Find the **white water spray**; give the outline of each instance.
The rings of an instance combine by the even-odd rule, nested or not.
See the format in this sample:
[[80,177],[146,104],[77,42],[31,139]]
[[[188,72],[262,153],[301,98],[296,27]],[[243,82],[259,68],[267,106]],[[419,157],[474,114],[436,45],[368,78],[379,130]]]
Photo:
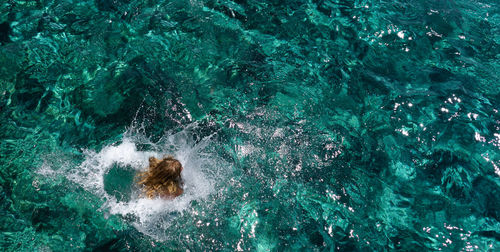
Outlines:
[[[212,143],[211,136],[207,137],[196,143],[192,139],[192,129],[197,125],[192,125],[184,130],[175,134],[164,136],[158,143],[153,143],[141,134],[127,132],[119,144],[108,145],[98,152],[91,150],[84,150],[85,159],[80,165],[72,169],[56,171],[45,165],[39,170],[39,174],[46,175],[57,173],[66,177],[84,188],[88,191],[102,198],[105,202],[102,207],[104,211],[110,214],[118,214],[124,216],[132,216],[132,225],[138,230],[156,239],[162,240],[166,238],[165,234],[173,218],[187,209],[191,202],[197,200],[204,200],[214,189],[214,176],[221,171],[221,161],[214,158],[215,155],[204,152],[207,146]],[[117,200],[115,196],[109,194],[105,189],[105,177],[111,169],[133,169],[135,173],[146,170],[148,163],[148,157],[153,156],[160,158],[166,155],[171,155],[180,161],[184,168],[182,174],[184,182],[184,194],[172,200],[154,199],[148,199],[140,196],[140,192],[133,186],[134,190],[129,200],[123,201]],[[148,146],[150,150],[146,151],[138,150],[139,145]]]

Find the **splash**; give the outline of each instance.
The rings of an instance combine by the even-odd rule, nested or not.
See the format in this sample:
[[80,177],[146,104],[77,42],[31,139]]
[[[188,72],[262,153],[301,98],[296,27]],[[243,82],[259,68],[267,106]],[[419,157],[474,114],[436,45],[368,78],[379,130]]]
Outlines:
[[[184,130],[175,134],[167,135],[154,144],[142,134],[132,130],[127,131],[120,142],[106,146],[99,151],[89,150],[82,151],[85,157],[83,162],[77,166],[63,171],[54,169],[47,165],[42,166],[38,173],[45,176],[57,174],[65,177],[102,199],[104,203],[101,209],[104,214],[121,215],[138,230],[158,240],[166,240],[166,231],[175,217],[181,215],[189,206],[191,202],[204,200],[214,189],[214,175],[220,170],[220,160],[213,158],[217,156],[206,152],[206,146],[212,142],[211,136],[205,137],[200,141],[194,142],[192,130],[197,126],[192,125]],[[171,155],[178,159],[183,165],[184,194],[172,200],[154,199],[148,199],[141,196],[140,191],[134,181],[135,174],[147,168],[149,156],[162,157],[166,155]],[[117,192],[118,188],[122,192]]]

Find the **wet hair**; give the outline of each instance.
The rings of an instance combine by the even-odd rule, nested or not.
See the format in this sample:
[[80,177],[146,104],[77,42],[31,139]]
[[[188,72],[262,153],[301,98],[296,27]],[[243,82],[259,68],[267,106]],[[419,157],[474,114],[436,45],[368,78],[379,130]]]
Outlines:
[[181,172],[183,168],[180,162],[172,157],[169,156],[160,160],[154,157],[150,157],[148,170],[137,175],[139,185],[143,186],[142,190],[146,197],[151,198],[159,197],[166,198],[174,198],[182,194],[183,190],[181,187]]

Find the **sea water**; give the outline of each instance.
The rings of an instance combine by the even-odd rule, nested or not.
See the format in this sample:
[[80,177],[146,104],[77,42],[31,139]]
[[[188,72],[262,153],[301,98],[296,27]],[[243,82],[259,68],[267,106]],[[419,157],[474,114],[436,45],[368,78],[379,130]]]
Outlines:
[[[233,1],[51,0],[29,1],[14,0],[0,2],[0,248],[7,251],[159,251],[171,250],[280,251],[308,250],[373,251],[395,250],[496,251],[500,244],[500,85],[499,79],[500,7],[497,1],[364,1]],[[184,194],[172,200],[144,198],[135,176],[147,168],[149,157],[175,156],[183,165]]]

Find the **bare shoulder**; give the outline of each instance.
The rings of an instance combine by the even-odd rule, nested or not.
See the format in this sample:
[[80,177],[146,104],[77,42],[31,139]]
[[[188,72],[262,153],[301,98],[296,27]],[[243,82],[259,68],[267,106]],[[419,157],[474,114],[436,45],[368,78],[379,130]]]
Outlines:
[[178,186],[176,192],[175,191],[176,195],[175,197],[182,195],[184,191],[180,186]]

